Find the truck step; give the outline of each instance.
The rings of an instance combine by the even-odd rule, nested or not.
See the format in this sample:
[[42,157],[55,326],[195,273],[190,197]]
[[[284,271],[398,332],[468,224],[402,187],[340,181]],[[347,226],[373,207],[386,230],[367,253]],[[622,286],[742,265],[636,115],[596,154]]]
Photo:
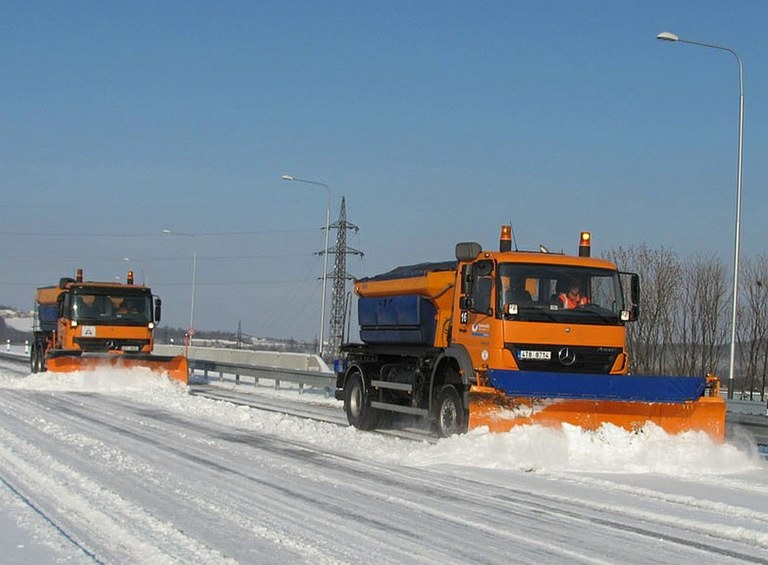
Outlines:
[[371,387],[402,391],[409,392],[413,392],[413,385],[409,383],[405,383],[395,382],[376,380],[371,380]]
[[420,416],[425,417],[429,415],[429,411],[425,409],[402,405],[375,401],[371,401],[371,407],[373,408]]

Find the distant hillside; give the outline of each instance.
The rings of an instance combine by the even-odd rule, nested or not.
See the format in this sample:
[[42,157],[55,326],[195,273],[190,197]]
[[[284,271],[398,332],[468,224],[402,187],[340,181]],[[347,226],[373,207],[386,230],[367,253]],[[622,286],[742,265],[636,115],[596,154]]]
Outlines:
[[20,311],[14,308],[0,305],[0,343],[5,343],[9,340],[14,344],[20,344],[32,340],[32,318],[31,313]]

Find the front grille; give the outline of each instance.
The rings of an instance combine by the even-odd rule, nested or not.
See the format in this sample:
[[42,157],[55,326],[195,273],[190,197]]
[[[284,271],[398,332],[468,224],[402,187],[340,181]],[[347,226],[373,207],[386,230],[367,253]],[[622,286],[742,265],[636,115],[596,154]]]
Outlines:
[[140,352],[142,348],[149,344],[149,340],[143,339],[114,339],[86,338],[81,337],[73,339],[83,352],[106,352],[111,351]]
[[555,372],[596,373],[609,373],[622,349],[617,347],[596,347],[561,345],[521,344],[505,344],[506,349],[512,352],[520,370]]

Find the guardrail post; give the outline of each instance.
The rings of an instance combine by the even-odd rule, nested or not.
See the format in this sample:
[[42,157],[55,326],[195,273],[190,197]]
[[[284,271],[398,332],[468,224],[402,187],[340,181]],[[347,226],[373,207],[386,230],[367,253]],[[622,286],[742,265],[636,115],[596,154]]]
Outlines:
[[304,387],[304,383],[302,382],[303,383],[299,383],[299,393],[300,395],[303,394]]
[[241,375],[237,374],[235,376],[235,383],[238,384],[240,383],[240,376]]
[[275,389],[279,389],[280,385],[280,381],[279,379],[275,379]]
[[221,370],[219,373],[219,381],[223,381],[223,376],[224,374]]

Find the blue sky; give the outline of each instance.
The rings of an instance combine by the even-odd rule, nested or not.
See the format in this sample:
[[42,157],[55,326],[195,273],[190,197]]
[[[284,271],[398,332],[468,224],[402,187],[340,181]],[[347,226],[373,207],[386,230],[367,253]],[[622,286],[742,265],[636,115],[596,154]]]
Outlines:
[[[251,334],[311,339],[317,332],[322,258],[312,253],[323,248],[326,193],[322,187],[281,181],[283,173],[328,184],[332,191],[332,220],[344,195],[349,220],[361,228],[347,243],[365,253],[365,258],[349,257],[348,272],[363,277],[406,263],[451,259],[456,241],[473,240],[494,248],[500,224],[512,222],[519,247],[576,251],[579,230],[592,230],[595,254],[620,245],[666,246],[684,257],[703,252],[732,262],[738,133],[738,73],[735,59],[726,52],[654,39],[660,31],[736,49],[745,63],[745,100],[742,257],[765,253],[768,63],[768,4],[761,2],[382,1],[157,2],[4,2],[0,8],[0,254],[0,303],[29,309],[35,287],[49,284],[83,266],[89,279],[110,280],[131,268],[163,298],[168,325],[188,324],[192,252],[198,252],[195,326],[205,329],[243,329]],[[195,235],[190,237],[162,235],[163,228]]]

